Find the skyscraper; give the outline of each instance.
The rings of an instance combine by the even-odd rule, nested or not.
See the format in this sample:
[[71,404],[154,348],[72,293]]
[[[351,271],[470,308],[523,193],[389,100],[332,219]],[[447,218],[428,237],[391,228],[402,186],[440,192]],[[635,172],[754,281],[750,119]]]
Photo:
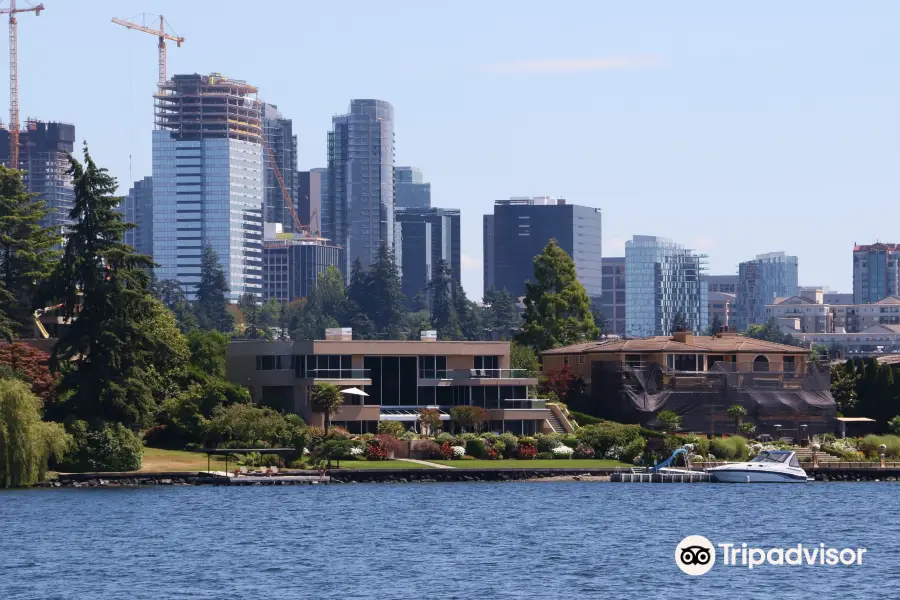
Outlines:
[[460,282],[460,211],[456,209],[435,208],[407,208],[397,209],[395,213],[395,231],[394,235],[396,256],[400,269],[402,289],[409,303],[420,292],[427,294],[426,289],[442,260],[446,262],[454,281]]
[[264,135],[271,151],[271,156],[264,148],[262,158],[265,171],[264,204],[264,223],[281,223],[287,233],[295,230],[292,217],[284,199],[283,192],[272,165],[272,156],[277,166],[297,211],[298,197],[295,181],[297,166],[297,139],[292,130],[292,120],[284,118],[275,104],[261,103],[261,111]]
[[900,244],[879,242],[871,245],[855,245],[853,251],[853,304],[873,303],[891,295],[900,295]]
[[175,279],[181,283],[190,299],[194,298],[200,275],[201,255],[205,246],[213,247],[224,269],[230,290],[229,299],[234,302],[244,293],[262,294],[263,206],[262,122],[256,88],[242,81],[229,79],[216,73],[208,75],[176,75],[164,84],[156,96],[156,129],[153,133],[153,252],[159,279]]
[[738,283],[734,307],[734,324],[738,331],[745,331],[750,324],[766,323],[766,305],[774,304],[775,298],[795,296],[799,294],[798,281],[798,257],[788,256],[783,252],[774,252],[755,256],[754,260],[739,263]]
[[135,228],[126,232],[124,241],[134,247],[137,252],[152,256],[153,248],[153,194],[152,177],[148,176],[136,181],[123,200],[121,210],[125,221],[135,224]]
[[625,257],[604,257],[602,268],[602,296],[600,304],[600,312],[606,320],[606,333],[611,333],[622,336],[625,334],[627,304],[626,299],[626,279],[625,275],[626,263]]
[[568,253],[574,261],[578,278],[592,299],[597,301],[602,294],[601,249],[601,209],[569,204],[563,199],[538,197],[534,198],[515,198],[495,201],[493,217],[485,216],[484,227],[485,289],[507,290],[516,298],[525,295],[525,280],[533,280],[533,258],[542,252],[551,239],[556,239],[560,247]]
[[6,166],[25,170],[23,180],[27,190],[45,203],[45,208],[50,211],[42,222],[42,226],[54,228],[57,232],[62,233],[66,224],[70,223],[69,215],[74,205],[74,192],[71,177],[67,172],[69,165],[68,154],[74,152],[75,130],[74,125],[58,122],[46,122],[29,119],[20,133],[19,154],[19,165],[10,165],[10,132],[6,129],[0,129],[0,161]]
[[394,167],[395,201],[395,207],[400,208],[414,207],[425,208],[431,207],[431,184],[424,181],[421,171],[417,168],[406,166]]
[[321,228],[323,178],[326,169],[312,169],[308,171],[301,171],[296,174],[296,200],[298,217],[303,225],[309,225],[314,233],[320,232]]
[[626,287],[626,335],[640,337],[659,335],[668,335],[674,331],[679,317],[683,317],[685,326],[696,334],[704,334],[708,326],[708,287],[702,277],[705,266],[705,255],[699,255],[668,239],[654,236],[637,235],[626,243],[625,269]]
[[263,255],[264,259],[264,275],[263,300],[275,299],[282,303],[290,302],[299,298],[309,298],[316,285],[319,275],[330,266],[334,266],[340,270],[344,264],[343,249],[330,243],[327,239],[292,233],[283,233],[279,223],[267,224]]
[[328,133],[328,165],[327,198],[323,199],[322,221],[324,237],[345,248],[347,266],[345,273],[351,272],[349,266],[358,258],[364,267],[376,263],[381,244],[393,247],[394,184],[393,180],[394,144],[393,108],[388,102],[372,99],[351,99],[349,113],[333,117],[333,130]]

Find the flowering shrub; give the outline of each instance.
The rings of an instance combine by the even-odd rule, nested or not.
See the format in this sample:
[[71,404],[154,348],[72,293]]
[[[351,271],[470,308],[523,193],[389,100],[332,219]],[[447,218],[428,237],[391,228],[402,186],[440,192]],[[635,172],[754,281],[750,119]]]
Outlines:
[[351,448],[349,453],[351,457],[355,457],[360,456],[365,454],[365,450],[361,447],[357,446]]
[[572,448],[564,445],[560,445],[552,449],[551,453],[552,452],[556,458],[571,458],[574,452]]
[[503,458],[503,452],[497,448],[499,446],[493,446],[488,449],[485,458],[491,460],[497,460]]
[[611,445],[606,451],[603,458],[608,459],[618,460],[623,453],[625,449],[624,447],[617,445]]
[[466,455],[466,451],[465,447],[459,446],[453,446],[451,447],[454,459],[462,459]]
[[373,461],[380,461],[387,460],[388,456],[388,452],[384,449],[375,444],[369,444],[366,449],[366,455],[368,460]]
[[527,444],[525,445],[520,445],[518,449],[518,459],[534,459],[537,454],[537,448],[533,445]]
[[399,448],[399,441],[393,436],[385,434],[379,434],[367,442],[366,453],[368,460],[387,460],[390,455]]
[[581,444],[575,449],[574,454],[574,458],[587,459],[591,459],[595,457],[594,449],[590,446],[585,444]]
[[441,457],[445,460],[450,460],[454,458],[453,446],[449,442],[445,442],[440,446]]
[[396,452],[400,447],[400,441],[394,436],[387,434],[377,434],[372,442],[372,443],[376,443],[387,452]]

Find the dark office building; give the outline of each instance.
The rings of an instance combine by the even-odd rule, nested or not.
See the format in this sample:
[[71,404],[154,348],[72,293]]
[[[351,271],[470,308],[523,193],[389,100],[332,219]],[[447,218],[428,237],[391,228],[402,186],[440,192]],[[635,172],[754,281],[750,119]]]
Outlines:
[[395,208],[429,208],[431,204],[431,184],[424,181],[423,175],[419,169],[407,166],[394,167]]
[[625,256],[621,257],[603,257],[602,272],[602,297],[600,303],[601,314],[606,318],[606,333],[624,336],[626,324],[626,295]]
[[[263,131],[272,154],[263,147],[264,183],[264,223],[282,223],[285,233],[294,231],[293,219],[285,202],[283,190],[272,165],[273,156],[288,193],[297,197],[295,179],[297,168],[297,139],[292,130],[292,121],[283,117],[276,105],[262,104],[261,111]],[[299,211],[297,206],[298,200],[294,197],[295,210]],[[309,223],[301,218],[303,224]]]
[[[67,172],[69,165],[67,154],[74,152],[75,130],[74,125],[57,122],[47,122],[28,120],[20,133],[19,165],[14,166],[25,171],[23,179],[26,187],[30,193],[37,194],[37,198],[45,202],[45,208],[51,210],[42,222],[43,226],[53,227],[62,234],[64,225],[70,222],[69,216],[74,204],[74,193],[71,177]],[[8,129],[0,129],[0,162],[10,168],[10,135]]]
[[400,268],[402,289],[409,303],[420,292],[424,292],[441,260],[446,261],[456,282],[460,282],[460,211],[456,209],[448,209],[436,208],[414,208],[396,209],[395,214],[395,230],[394,234],[396,259]]
[[344,254],[343,248],[330,244],[327,240],[319,238],[287,239],[265,240],[263,251],[263,300],[275,299],[281,302],[290,302],[299,298],[309,297],[315,286],[319,275],[329,266],[336,266],[343,276]]
[[533,258],[542,252],[551,239],[556,239],[560,247],[573,258],[578,278],[593,301],[597,302],[602,293],[601,250],[601,210],[597,208],[567,204],[564,199],[542,197],[538,198],[516,198],[495,201],[493,218],[485,217],[484,247],[485,269],[485,289],[507,290],[516,298],[525,295],[525,281],[533,279]]
[[136,226],[125,233],[125,242],[133,247],[139,253],[152,256],[153,248],[153,196],[152,177],[147,176],[140,180],[136,181],[123,200],[120,209],[126,222],[132,223]]
[[320,234],[321,226],[322,192],[324,169],[314,169],[307,171],[301,171],[296,174],[296,202],[298,216],[302,224],[310,226],[314,234]]

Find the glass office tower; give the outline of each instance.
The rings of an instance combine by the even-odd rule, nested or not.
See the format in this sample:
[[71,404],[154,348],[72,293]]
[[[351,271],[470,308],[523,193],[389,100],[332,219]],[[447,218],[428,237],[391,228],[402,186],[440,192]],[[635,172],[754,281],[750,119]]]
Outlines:
[[755,260],[740,263],[734,311],[734,323],[737,331],[745,331],[750,324],[761,324],[766,322],[766,305],[774,304],[775,298],[785,298],[799,295],[798,278],[798,257],[788,256],[783,252],[773,252],[756,256]]

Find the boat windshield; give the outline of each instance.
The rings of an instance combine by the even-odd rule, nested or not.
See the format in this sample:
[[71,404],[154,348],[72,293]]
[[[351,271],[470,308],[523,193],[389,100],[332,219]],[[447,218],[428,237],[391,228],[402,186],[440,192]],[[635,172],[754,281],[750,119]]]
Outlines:
[[785,463],[790,455],[787,453],[771,453],[766,451],[762,451],[750,461],[757,463],[761,462],[778,463]]

